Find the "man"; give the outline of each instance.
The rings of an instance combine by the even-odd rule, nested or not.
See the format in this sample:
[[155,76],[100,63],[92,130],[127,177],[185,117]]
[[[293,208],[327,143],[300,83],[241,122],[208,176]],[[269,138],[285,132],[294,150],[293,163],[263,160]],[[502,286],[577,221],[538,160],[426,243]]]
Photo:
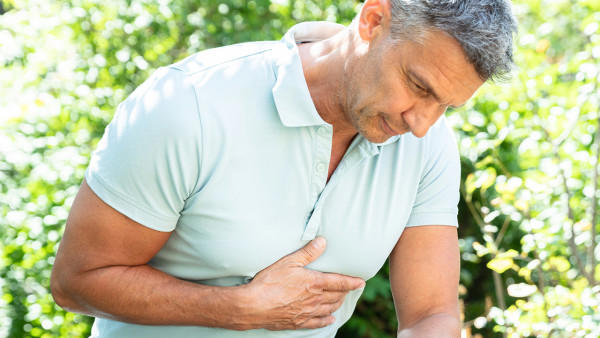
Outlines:
[[506,0],[439,1],[423,0],[367,0],[350,27],[324,23],[305,23],[292,28],[281,41],[241,44],[202,52],[158,71],[121,104],[93,156],[80,191],[75,199],[53,270],[52,291],[57,303],[65,308],[97,317],[92,335],[104,337],[331,337],[350,316],[366,281],[390,258],[391,285],[399,323],[398,336],[459,337],[460,325],[457,294],[459,270],[456,222],[460,170],[456,144],[442,115],[447,107],[463,105],[486,79],[509,71],[512,39],[515,24]]

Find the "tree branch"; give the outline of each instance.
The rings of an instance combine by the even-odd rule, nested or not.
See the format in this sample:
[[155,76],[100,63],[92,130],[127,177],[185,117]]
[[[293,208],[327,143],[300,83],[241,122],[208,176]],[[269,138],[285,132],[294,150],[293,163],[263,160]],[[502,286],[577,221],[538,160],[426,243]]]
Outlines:
[[[493,271],[493,278],[495,291],[497,300],[499,305],[503,312],[503,318],[504,316],[504,312],[506,309],[506,304],[504,294],[504,289],[502,281],[502,279],[499,273],[495,271]],[[503,338],[507,337],[507,336],[506,332],[503,332]]]
[[477,211],[470,199],[467,199],[465,190],[464,189],[460,189],[463,198],[469,209],[469,210],[477,224],[481,227],[485,226],[485,224],[481,216]]
[[[553,156],[558,162],[559,171],[566,197],[567,216],[573,225],[570,228],[570,237],[568,241],[568,244],[573,256],[575,259],[576,267],[580,274],[587,279],[589,284],[593,283],[585,268],[585,264],[579,254],[579,251],[575,242],[575,234],[574,230],[575,218],[573,210],[570,204],[571,198],[571,193],[568,187],[566,174],[564,169],[560,165],[559,145],[567,138],[565,136],[560,143],[553,143]],[[549,132],[542,126],[541,128],[547,139],[551,139]]]
[[[499,307],[504,311],[506,308],[506,304],[504,294],[502,279],[499,273],[492,271],[493,275],[493,280],[496,297]],[[481,228],[485,226],[485,223],[473,204],[470,200],[466,198],[466,194],[464,189],[460,189],[466,204],[475,221]],[[503,232],[502,230],[506,231],[505,228],[511,219],[508,216],[495,242],[499,244],[503,236]],[[506,337],[506,333],[504,333],[502,337]],[[495,248],[498,248],[497,244]]]
[[511,220],[510,216],[506,216],[506,217],[501,229],[498,234],[495,240],[495,246],[498,248],[507,230]]

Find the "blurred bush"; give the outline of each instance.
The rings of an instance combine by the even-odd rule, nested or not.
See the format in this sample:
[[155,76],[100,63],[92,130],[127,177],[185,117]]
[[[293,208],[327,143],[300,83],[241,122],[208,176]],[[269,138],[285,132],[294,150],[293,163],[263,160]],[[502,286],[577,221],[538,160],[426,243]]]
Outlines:
[[[487,327],[511,337],[533,336],[548,337],[600,336],[600,296],[597,237],[599,127],[600,35],[600,3],[596,1],[525,1],[516,3],[515,9],[520,19],[520,33],[517,37],[516,63],[519,68],[509,83],[483,88],[475,101],[451,117],[459,130],[464,179],[462,189],[466,226],[462,229],[463,268],[461,272],[462,280],[470,293],[483,287],[494,301],[479,305],[480,316],[475,318],[476,301],[470,311],[467,307],[467,320],[474,317],[473,327]],[[491,282],[488,271],[473,273],[471,267],[484,265],[493,270]]]
[[[533,0],[514,3],[521,30],[516,39],[516,71],[511,81],[485,85],[471,102],[459,110],[447,113],[456,129],[462,156],[463,177],[459,232],[462,258],[461,283],[465,336],[600,336],[600,303],[597,198],[600,108],[600,5],[599,1]],[[90,155],[119,103],[156,68],[204,49],[243,41],[277,39],[296,22],[310,20],[328,20],[348,24],[358,8],[358,1],[232,0],[228,1],[156,0],[50,0],[0,1],[0,231],[0,337],[77,337],[89,334],[91,318],[66,312],[55,305],[48,291],[50,270],[70,206],[80,183]],[[352,319],[339,331],[340,337],[393,337],[397,326],[385,267],[370,281]]]

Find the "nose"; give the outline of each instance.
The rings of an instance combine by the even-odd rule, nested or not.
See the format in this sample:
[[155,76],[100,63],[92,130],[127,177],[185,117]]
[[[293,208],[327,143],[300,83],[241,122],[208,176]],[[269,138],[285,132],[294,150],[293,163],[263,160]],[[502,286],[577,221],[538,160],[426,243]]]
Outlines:
[[414,136],[420,138],[424,137],[429,129],[439,118],[446,110],[447,107],[433,100],[427,100],[430,102],[425,102],[415,107],[414,113],[416,117],[413,125],[410,125],[410,129]]

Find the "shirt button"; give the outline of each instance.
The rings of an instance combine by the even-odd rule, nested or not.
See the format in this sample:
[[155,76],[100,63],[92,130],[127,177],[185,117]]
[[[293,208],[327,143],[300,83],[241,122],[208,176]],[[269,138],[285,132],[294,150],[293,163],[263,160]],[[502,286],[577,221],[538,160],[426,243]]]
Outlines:
[[326,171],[325,170],[326,168],[324,163],[323,162],[319,162],[316,167],[317,171],[320,172]]

